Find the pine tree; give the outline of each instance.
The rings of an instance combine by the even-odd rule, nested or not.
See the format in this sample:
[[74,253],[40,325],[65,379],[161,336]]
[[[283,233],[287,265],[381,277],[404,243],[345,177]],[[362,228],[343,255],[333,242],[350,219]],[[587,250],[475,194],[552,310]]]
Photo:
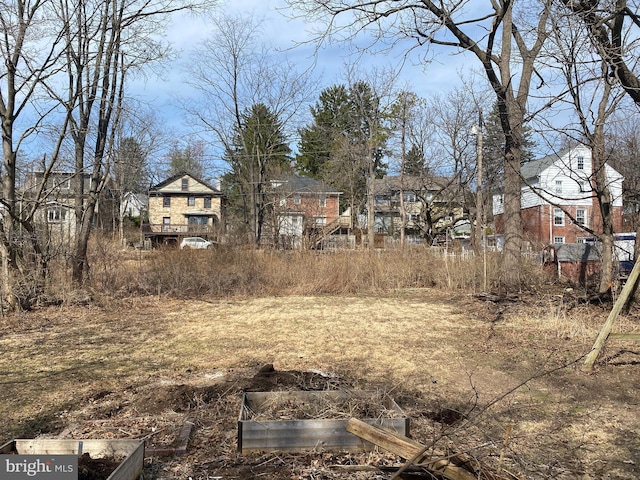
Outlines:
[[226,159],[232,170],[223,177],[224,188],[229,200],[229,214],[231,220],[236,219],[253,235],[256,243],[260,242],[267,209],[267,182],[277,176],[291,171],[291,152],[284,134],[283,127],[277,116],[265,104],[255,104],[242,115],[242,127],[235,134],[233,151],[227,152]]

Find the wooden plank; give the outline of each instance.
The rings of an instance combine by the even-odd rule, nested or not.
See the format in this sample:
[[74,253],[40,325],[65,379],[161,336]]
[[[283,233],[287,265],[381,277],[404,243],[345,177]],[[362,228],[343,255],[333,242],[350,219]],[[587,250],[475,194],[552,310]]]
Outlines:
[[640,261],[637,261],[634,266],[630,274],[628,279],[623,288],[597,338],[592,349],[587,356],[582,369],[585,371],[591,370],[606,341],[610,334],[615,320],[629,298],[640,275]]
[[438,472],[450,480],[476,480],[477,476],[447,460],[430,461],[430,455],[425,452],[425,446],[418,442],[411,439],[386,430],[380,427],[368,424],[357,419],[353,418],[348,421],[347,427],[347,431],[407,460],[412,460],[413,463],[420,464],[431,470]]
[[106,480],[133,480],[139,477],[142,472],[144,460],[144,441],[129,439],[17,439],[12,442],[18,454],[74,454],[89,453],[92,458],[100,458],[113,457],[120,458],[124,457],[118,466]]
[[640,341],[640,333],[611,333],[608,338],[611,339],[621,340],[632,341]]
[[367,391],[292,391],[270,392],[244,392],[243,403],[238,419],[238,450],[242,453],[276,450],[298,451],[317,448],[321,449],[369,451],[375,447],[346,431],[347,419],[332,419],[252,420],[259,413],[274,402],[297,404],[342,400],[354,398],[369,401],[379,399],[388,410],[393,410],[403,415],[396,418],[363,419],[368,423],[380,425],[408,436],[409,432],[409,420],[392,398],[385,394],[381,399],[379,393]]

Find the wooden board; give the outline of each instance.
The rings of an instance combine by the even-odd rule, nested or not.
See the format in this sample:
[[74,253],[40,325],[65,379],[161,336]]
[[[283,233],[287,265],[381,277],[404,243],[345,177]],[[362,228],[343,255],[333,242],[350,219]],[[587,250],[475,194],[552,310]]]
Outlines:
[[1,446],[0,453],[5,454],[13,453],[22,454],[50,454],[54,455],[61,454],[76,454],[89,453],[92,458],[124,457],[118,466],[106,480],[136,480],[141,474],[143,469],[144,455],[144,440],[112,439],[15,439]]
[[[352,391],[318,391],[314,392],[302,391],[287,391],[283,392],[244,392],[243,402],[238,421],[238,450],[242,453],[277,450],[298,451],[310,449],[330,450],[365,451],[372,450],[375,446],[346,431],[347,419],[333,419],[275,420],[259,421],[252,420],[252,412],[260,412],[260,407],[275,398],[279,401],[286,401],[295,404],[322,400],[326,401],[347,399],[353,397],[364,400],[376,398],[374,392]],[[367,418],[362,420],[370,424],[376,424],[404,435],[409,435],[409,420],[391,397],[384,396],[384,407],[398,413],[397,418]]]

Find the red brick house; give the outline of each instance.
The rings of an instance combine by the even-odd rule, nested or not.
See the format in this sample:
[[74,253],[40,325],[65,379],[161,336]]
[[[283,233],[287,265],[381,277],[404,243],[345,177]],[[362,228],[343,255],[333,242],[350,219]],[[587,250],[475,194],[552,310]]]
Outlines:
[[[524,240],[533,249],[538,250],[548,244],[571,243],[582,243],[592,236],[585,228],[598,232],[602,231],[602,219],[594,189],[594,173],[592,167],[591,151],[588,147],[581,145],[521,165],[522,179],[521,214]],[[614,222],[614,231],[618,232],[622,231],[622,175],[607,164],[606,169],[606,177],[612,197],[612,207]],[[497,234],[504,234],[503,209],[503,194],[494,194],[493,199],[494,225]]]
[[297,175],[289,175],[271,181],[271,194],[273,201],[272,241],[279,246],[287,248],[297,248],[301,247],[316,248],[328,240],[329,236],[346,232],[350,226],[350,214],[340,214],[340,197],[341,193],[334,188],[311,178]]

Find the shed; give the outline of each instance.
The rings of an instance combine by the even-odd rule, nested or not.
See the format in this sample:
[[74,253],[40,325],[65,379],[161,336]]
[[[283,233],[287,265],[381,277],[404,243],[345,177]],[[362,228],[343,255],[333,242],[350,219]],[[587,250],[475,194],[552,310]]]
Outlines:
[[577,284],[584,285],[592,278],[599,273],[601,264],[601,245],[596,243],[576,243],[572,244],[551,244],[545,247],[543,253],[543,262],[545,269],[557,276],[560,279],[568,280]]

